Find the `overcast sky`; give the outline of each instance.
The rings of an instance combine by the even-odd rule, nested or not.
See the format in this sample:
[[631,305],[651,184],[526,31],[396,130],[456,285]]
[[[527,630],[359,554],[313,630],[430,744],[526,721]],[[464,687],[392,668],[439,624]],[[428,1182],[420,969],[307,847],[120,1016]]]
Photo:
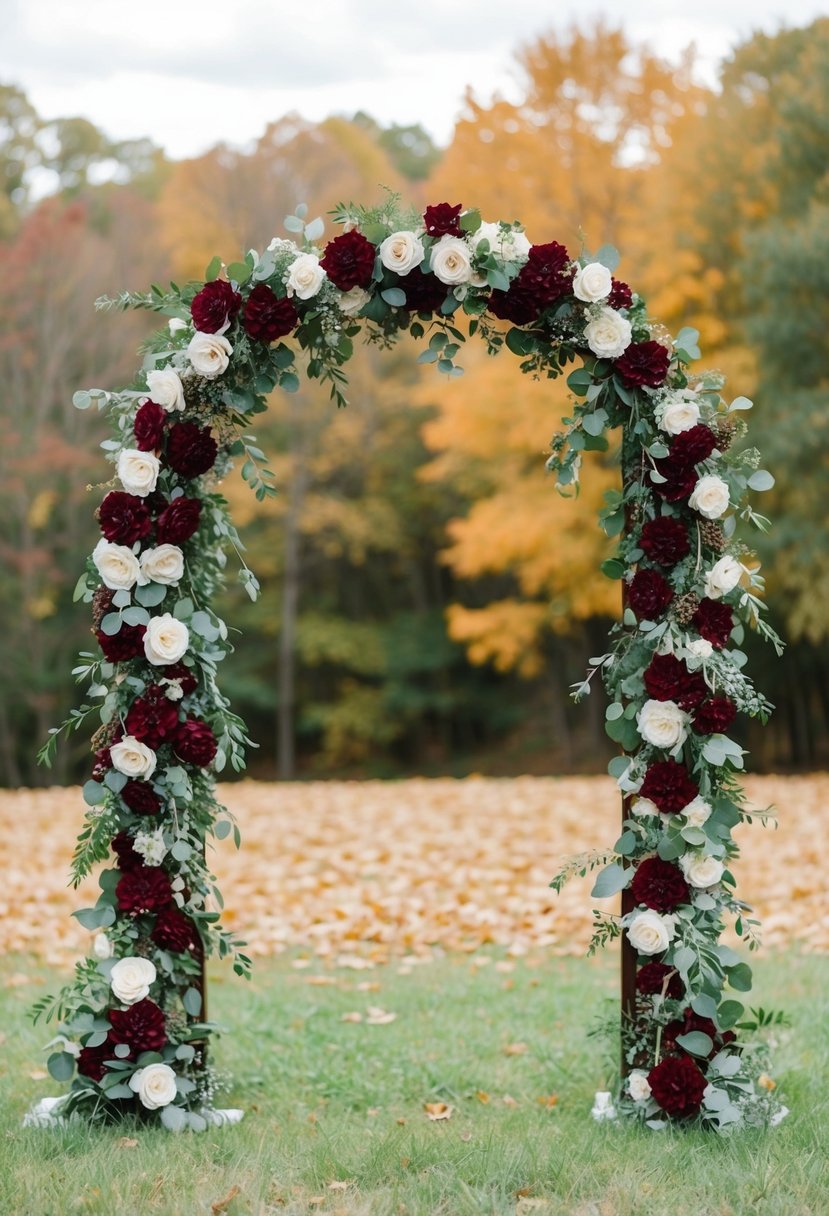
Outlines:
[[176,158],[199,153],[220,140],[243,145],[260,135],[267,122],[293,110],[314,121],[330,114],[366,110],[384,124],[420,122],[441,142],[448,140],[467,85],[481,98],[515,95],[517,75],[512,52],[542,32],[604,15],[671,59],[692,41],[697,45],[705,74],[712,77],[719,59],[754,29],[776,30],[781,24],[800,25],[829,14],[829,0],[683,0],[682,4],[652,0],[581,0],[412,0],[407,4],[359,0],[140,0],[137,4],[109,0],[0,0],[0,82],[21,85],[44,118],[83,115],[117,139],[148,135]]

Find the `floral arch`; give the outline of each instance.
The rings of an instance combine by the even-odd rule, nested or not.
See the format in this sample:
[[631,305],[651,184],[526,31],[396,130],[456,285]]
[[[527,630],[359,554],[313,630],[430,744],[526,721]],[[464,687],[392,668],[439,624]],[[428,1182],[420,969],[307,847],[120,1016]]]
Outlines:
[[169,321],[149,342],[132,388],[78,392],[74,405],[108,411],[113,436],[102,444],[115,474],[96,513],[102,533],[74,593],[91,607],[96,647],[82,656],[76,674],[89,684],[87,702],[56,730],[44,751],[47,762],[60,732],[94,723],[92,771],[82,791],[88,808],[72,866],[75,883],[104,861],[97,904],[74,913],[95,940],[68,987],[33,1011],[62,1021],[48,1070],[71,1085],[59,1112],[106,1120],[137,1112],[173,1130],[205,1128],[213,1107],[204,957],[229,957],[242,977],[250,972],[244,945],[220,925],[221,896],[205,861],[206,840],[240,834],[229,812],[216,802],[214,773],[244,768],[245,728],[217,686],[218,665],[230,648],[227,627],[210,606],[231,547],[241,558],[240,580],[253,600],[259,590],[217,484],[235,461],[259,500],[276,492],[266,458],[249,429],[274,390],[296,391],[300,372],[327,383],[334,404],[345,405],[346,366],[358,336],[387,347],[405,332],[426,343],[418,359],[453,377],[462,374],[456,360],[466,338],[479,337],[493,356],[505,346],[534,378],[566,375],[574,403],[547,461],[562,494],[576,492],[582,451],[608,450],[608,431],[621,427],[621,487],[607,494],[600,525],[619,547],[602,569],[623,588],[624,614],[575,695],[584,695],[599,672],[607,693],[607,732],[623,751],[608,767],[624,799],[622,832],[606,853],[571,859],[551,885],[596,867],[595,898],[622,895],[622,915],[597,914],[592,949],[622,938],[622,1077],[615,1101],[620,1113],[652,1124],[695,1120],[720,1127],[773,1120],[776,1103],[756,1084],[762,1063],[739,995],[751,989],[750,967],[720,939],[728,916],[752,948],[756,925],[734,892],[732,828],[750,817],[736,779],[745,753],[727,734],[738,712],[764,719],[771,708],[750,682],[739,643],[747,626],[780,643],[763,619],[758,566],[736,533],[738,520],[767,527],[745,498],[774,484],[755,450],[741,445],[747,399],[724,400],[722,376],[692,370],[698,334],[687,328],[672,339],[649,321],[644,300],[614,275],[619,256],[610,247],[573,257],[556,241],[532,246],[518,224],[482,222],[479,212],[444,203],[408,213],[392,195],[378,208],[342,204],[332,214],[342,233],[318,249],[323,226],[301,207],[284,222],[292,235],[225,267],[215,257],[202,282],[99,300],[98,307],[153,309]]

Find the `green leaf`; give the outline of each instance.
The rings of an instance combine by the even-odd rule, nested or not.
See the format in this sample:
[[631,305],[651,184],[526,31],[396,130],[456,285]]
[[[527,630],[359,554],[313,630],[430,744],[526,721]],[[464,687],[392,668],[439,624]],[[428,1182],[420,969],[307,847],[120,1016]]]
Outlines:
[[217,839],[222,840],[229,836],[232,829],[232,823],[228,820],[224,819],[217,821],[214,827],[214,835]]
[[135,597],[139,604],[146,608],[158,606],[164,599],[167,593],[168,588],[166,585],[157,583],[150,583],[136,588],[135,593]]
[[120,612],[105,614],[101,622],[100,628],[103,633],[108,636],[114,636],[120,631],[122,620]]
[[172,846],[170,853],[177,860],[183,862],[187,861],[192,855],[193,850],[189,843],[183,840],[177,840]]
[[295,372],[286,371],[280,376],[279,387],[289,393],[294,393],[298,391],[300,386],[299,376]]
[[581,367],[576,369],[568,375],[566,383],[573,393],[577,396],[584,396],[588,388],[592,386],[594,382],[592,373],[585,368]]
[[609,898],[627,887],[632,879],[634,872],[633,868],[624,868],[615,862],[602,870],[596,878],[591,894],[592,898]]
[[775,480],[772,474],[768,471],[764,469],[759,469],[750,476],[747,483],[749,489],[760,492],[769,490],[775,485]]
[[247,263],[239,262],[232,262],[227,267],[227,272],[228,278],[234,281],[239,285],[245,284],[252,274],[251,267]]
[[683,1035],[677,1036],[676,1041],[678,1045],[691,1054],[706,1059],[714,1047],[713,1041],[709,1035],[699,1031],[693,1031]]
[[536,342],[532,334],[517,328],[512,328],[506,333],[505,344],[509,350],[520,357],[528,356],[535,348]]
[[739,396],[734,399],[729,407],[729,412],[744,410],[749,410],[753,408],[753,402],[749,399],[743,396]]
[[619,559],[615,558],[609,558],[602,562],[600,568],[603,574],[610,579],[620,579],[625,575],[627,567],[625,563]]
[[608,413],[603,409],[598,409],[591,414],[585,415],[582,420],[583,429],[591,436],[598,436],[602,434],[608,422]]
[[380,291],[381,298],[389,305],[393,307],[405,307],[407,302],[405,291],[398,287],[392,287]]
[[106,788],[99,782],[90,779],[85,782],[82,791],[82,795],[88,806],[98,806],[104,803],[106,799]]
[[162,1108],[160,1118],[162,1124],[168,1131],[177,1132],[183,1131],[187,1123],[187,1116],[185,1111],[180,1107],[173,1104],[170,1104]]
[[150,620],[150,615],[145,608],[138,606],[133,606],[123,610],[122,614],[124,622],[131,626],[147,625]]
[[324,222],[322,217],[317,217],[304,227],[304,237],[310,242],[314,242],[320,239],[324,232]]
[[52,1053],[48,1058],[47,1063],[47,1068],[49,1073],[56,1081],[65,1082],[71,1078],[75,1069],[75,1060],[71,1053],[63,1051]]
[[729,985],[736,991],[747,992],[751,990],[752,984],[752,971],[749,965],[743,962],[729,968],[727,973]]
[[187,1013],[192,1017],[196,1017],[201,1013],[202,1001],[200,992],[195,987],[189,987],[184,993],[182,997],[182,1003]]
[[638,839],[635,833],[630,830],[625,830],[614,844],[614,851],[623,856],[632,856],[636,849],[638,843]]
[[611,244],[604,244],[598,251],[595,256],[595,261],[606,267],[611,272],[616,270],[620,261],[620,255],[617,249]]
[[499,269],[493,268],[488,270],[486,276],[488,286],[496,290],[508,291],[510,285],[509,280],[505,274]]
[[476,231],[480,228],[482,221],[481,212],[475,208],[462,213],[460,217],[459,224],[462,232],[468,233],[472,233]]
[[745,1010],[743,1004],[735,1000],[727,1000],[722,1003],[717,1011],[717,1020],[721,1030],[727,1030],[734,1026],[744,1014]]
[[115,909],[111,904],[100,904],[94,908],[89,908],[77,910],[72,914],[84,928],[90,931],[108,927],[114,924],[116,918]]
[[624,706],[617,702],[613,702],[606,708],[606,719],[610,721],[615,720],[622,717],[624,713]]
[[216,280],[221,272],[222,262],[221,258],[217,255],[212,258],[205,271],[205,282],[212,282]]

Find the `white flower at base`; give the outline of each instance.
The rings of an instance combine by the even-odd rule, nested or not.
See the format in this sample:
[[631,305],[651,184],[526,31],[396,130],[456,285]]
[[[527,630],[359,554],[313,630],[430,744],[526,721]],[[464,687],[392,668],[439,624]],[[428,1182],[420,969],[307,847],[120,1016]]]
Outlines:
[[150,371],[147,375],[148,391],[152,400],[168,412],[184,410],[186,405],[182,382],[177,373],[169,368]]
[[696,394],[690,390],[679,390],[657,406],[656,413],[657,425],[668,434],[676,435],[695,426],[700,421],[700,408]]
[[712,813],[712,806],[699,795],[683,808],[681,813],[685,818],[688,826],[698,827],[702,827]]
[[370,292],[360,286],[356,286],[344,293],[340,293],[337,302],[340,311],[345,315],[351,317],[356,316],[371,298]]
[[705,659],[710,657],[713,652],[713,646],[711,642],[703,638],[687,641],[685,649],[692,655],[697,658]]
[[658,806],[652,800],[645,798],[636,798],[632,804],[631,811],[633,815],[638,817],[651,816],[658,816],[660,813]]
[[671,750],[683,744],[687,736],[688,715],[675,703],[669,700],[665,701],[648,700],[637,713],[637,726],[640,734],[645,741],[663,750]]
[[602,263],[594,262],[579,268],[573,280],[573,294],[581,301],[587,303],[595,303],[607,297],[612,289],[612,274]]
[[132,736],[126,736],[112,745],[109,750],[111,762],[115,769],[131,778],[140,778],[149,779],[155,770],[157,761],[156,753],[148,746]]
[[140,497],[146,497],[155,490],[160,467],[159,458],[153,452],[144,452],[132,449],[124,449],[119,454],[116,468],[118,477],[127,493]]
[[644,909],[633,913],[626,930],[630,943],[642,955],[652,955],[664,952],[676,934],[676,918],[672,915],[662,915],[651,909]]
[[692,886],[700,889],[712,886],[719,882],[723,874],[725,866],[718,858],[697,852],[684,854],[679,860],[679,864],[688,883]]
[[594,1102],[591,1112],[592,1118],[597,1121],[614,1120],[616,1117],[616,1110],[612,1101],[612,1094],[608,1091],[597,1091],[594,1096]]
[[186,652],[189,644],[189,631],[186,625],[170,614],[167,613],[151,618],[144,636],[144,650],[147,660],[156,667],[178,662]]
[[228,340],[222,334],[197,332],[188,344],[187,353],[194,370],[205,379],[214,379],[223,374],[227,369],[233,348]]
[[400,275],[404,276],[421,263],[425,256],[425,250],[421,240],[413,231],[399,231],[384,239],[379,248],[382,265]]
[[168,1064],[154,1063],[136,1071],[129,1080],[129,1086],[137,1094],[142,1105],[147,1109],[154,1110],[168,1105],[176,1098],[176,1074]]
[[705,577],[705,593],[708,598],[715,599],[721,598],[736,587],[745,571],[744,567],[731,556],[727,555],[718,560]]
[[430,266],[432,271],[441,282],[451,286],[468,282],[472,275],[471,253],[469,248],[463,239],[445,234],[432,246]]
[[301,253],[290,265],[286,282],[288,296],[295,296],[299,299],[306,300],[315,296],[319,291],[326,276],[325,272],[320,263],[320,259],[316,255],[308,253]]
[[601,358],[616,358],[622,355],[632,341],[632,331],[630,322],[619,313],[608,307],[601,307],[592,313],[591,318],[584,330],[584,337],[592,353]]
[[138,832],[134,838],[133,845],[135,852],[141,855],[146,865],[152,867],[156,867],[160,865],[168,851],[165,843],[162,829],[158,828],[151,832]]
[[103,537],[96,545],[91,556],[94,564],[105,586],[112,590],[130,590],[136,583],[144,584],[149,580],[142,573],[139,561],[130,548],[109,542]]
[[525,233],[514,228],[503,229],[500,224],[484,221],[470,237],[470,242],[473,250],[477,250],[482,241],[486,240],[489,245],[489,252],[494,254],[503,261],[522,262],[526,261],[532,246]]
[[714,474],[708,474],[698,480],[692,493],[689,498],[689,506],[707,519],[719,519],[729,507],[729,493],[727,484],[723,479]]
[[159,546],[145,550],[142,554],[140,563],[142,572],[146,580],[165,585],[173,585],[179,582],[184,573],[183,551],[176,545],[165,543]]
[[651,1094],[651,1088],[647,1078],[647,1073],[643,1070],[639,1069],[635,1069],[628,1075],[627,1082],[628,1093],[633,1100],[639,1102],[647,1100]]
[[126,1005],[132,1005],[144,999],[149,995],[150,987],[155,981],[157,973],[152,961],[142,957],[132,956],[120,960],[114,965],[110,973],[110,987],[117,1000]]
[[105,960],[113,957],[113,949],[112,944],[107,936],[104,932],[100,932],[95,935],[93,942],[93,955],[100,960]]

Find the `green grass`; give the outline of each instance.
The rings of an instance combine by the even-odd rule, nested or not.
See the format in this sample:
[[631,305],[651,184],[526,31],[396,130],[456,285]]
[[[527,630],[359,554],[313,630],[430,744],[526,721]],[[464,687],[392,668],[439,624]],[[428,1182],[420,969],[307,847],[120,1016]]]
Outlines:
[[[0,1063],[2,1158],[0,1209],[2,1216],[61,1216],[78,1213],[107,1216],[336,1213],[363,1216],[468,1216],[540,1212],[584,1216],[823,1216],[829,1209],[826,1112],[829,1077],[829,959],[769,956],[758,964],[754,1001],[788,1008],[793,1021],[776,1048],[776,1074],[792,1113],[779,1129],[720,1138],[704,1133],[662,1132],[595,1123],[588,1116],[593,1093],[605,1080],[605,1054],[587,1032],[602,1003],[616,993],[612,959],[599,963],[551,959],[534,968],[519,962],[511,973],[450,957],[399,976],[396,968],[332,972],[338,985],[315,987],[287,962],[259,963],[252,986],[218,973],[211,989],[212,1015],[234,1031],[219,1044],[217,1064],[233,1073],[235,1087],[222,1101],[247,1109],[241,1126],[179,1137],[138,1124],[109,1129],[22,1130],[19,1121],[32,1099],[58,1091],[51,1080],[31,1081],[29,1073],[43,1067],[42,1043],[49,1035],[25,1022],[24,1009],[55,977],[22,959],[5,962],[6,976],[27,971],[37,982],[3,989],[2,1025],[7,1035]],[[372,1004],[398,1014],[393,1024],[375,1026],[342,1022],[342,1014]],[[440,1100],[456,1107],[449,1122],[429,1123],[422,1104]],[[557,1106],[543,1107],[538,1098],[556,1092]],[[524,1054],[506,1054],[504,1047],[524,1042]],[[380,984],[379,992],[358,991],[367,980]],[[226,1206],[215,1206],[236,1186],[240,1190]]]

